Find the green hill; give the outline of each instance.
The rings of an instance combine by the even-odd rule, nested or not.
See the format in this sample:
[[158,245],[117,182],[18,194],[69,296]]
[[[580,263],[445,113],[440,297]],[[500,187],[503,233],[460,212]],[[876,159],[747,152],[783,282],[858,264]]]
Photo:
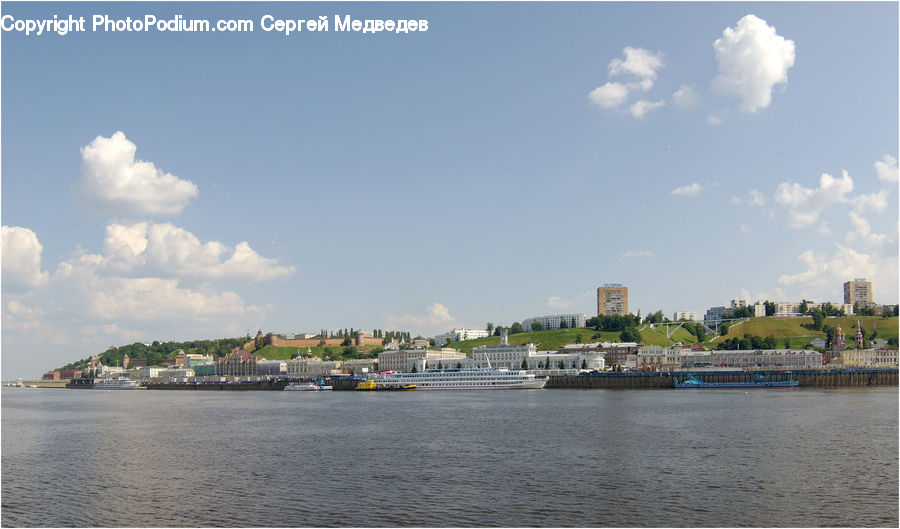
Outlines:
[[[589,328],[575,328],[541,331],[535,331],[513,334],[508,337],[509,343],[518,345],[528,343],[534,343],[539,351],[557,350],[559,346],[575,343],[587,343],[601,341],[619,341],[619,332],[599,332]],[[451,343],[443,346],[456,349],[470,355],[473,348],[482,345],[495,345],[500,343],[500,337],[494,336],[485,338]]]
[[[763,337],[772,336],[778,340],[778,346],[783,347],[784,339],[789,339],[791,347],[800,348],[809,344],[810,340],[818,337],[825,338],[825,332],[812,329],[812,317],[797,317],[781,318],[767,317],[765,318],[752,318],[731,327],[726,335],[720,337],[713,341],[714,344],[726,339],[735,338],[742,338],[745,334]],[[848,343],[852,342],[855,336],[856,322],[860,322],[867,338],[871,336],[872,330],[877,328],[878,337],[886,339],[898,339],[898,317],[883,318],[878,316],[859,316],[857,317],[830,317],[825,319],[823,324],[834,328],[841,327],[847,337]]]
[[697,338],[692,334],[682,327],[672,332],[671,336],[667,338],[664,326],[660,326],[654,329],[647,325],[640,328],[641,342],[646,345],[667,346],[675,345],[678,341],[686,345],[697,343]]

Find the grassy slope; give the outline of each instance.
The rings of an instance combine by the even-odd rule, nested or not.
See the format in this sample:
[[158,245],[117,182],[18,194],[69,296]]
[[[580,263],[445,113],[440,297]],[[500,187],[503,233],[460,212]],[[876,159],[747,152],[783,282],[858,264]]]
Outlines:
[[[516,344],[534,343],[539,351],[552,351],[563,345],[582,342],[587,343],[601,341],[619,341],[619,332],[598,332],[591,329],[578,328],[574,329],[566,329],[542,331],[535,331],[509,335],[509,343]],[[500,343],[500,337],[490,337],[480,339],[463,341],[449,344],[444,346],[453,348],[469,354],[473,348],[482,345]]]
[[649,325],[641,327],[640,334],[642,339],[642,343],[646,345],[669,346],[677,342],[681,342],[684,344],[692,344],[697,342],[696,337],[685,329],[679,328],[672,333],[669,339],[665,333],[665,327],[661,326],[655,329],[651,329]]
[[[810,340],[816,337],[824,337],[824,333],[811,330],[801,325],[813,323],[811,318],[773,318],[753,318],[732,328],[725,337],[721,337],[708,345],[712,347],[722,339],[736,337],[741,338],[745,333],[765,337],[770,335],[778,339],[778,347],[783,347],[784,339],[788,337],[792,348],[801,348],[809,344]],[[542,351],[554,350],[563,345],[582,342],[586,343],[600,341],[620,341],[618,332],[599,332],[586,328],[578,328],[521,333],[509,336],[509,343],[514,344],[534,343]],[[875,324],[880,338],[898,337],[898,318],[864,317],[845,317],[841,318],[826,318],[825,324],[834,327],[841,326],[847,335],[848,343],[853,341],[857,318],[862,324],[867,337]],[[667,346],[677,342],[688,344],[696,343],[696,338],[682,328],[674,332],[671,339],[667,339],[662,329],[651,329],[647,325],[641,331],[642,342],[647,345]],[[267,346],[258,353],[269,359],[289,359],[299,351],[296,347],[281,347]],[[500,337],[490,337],[453,343],[445,346],[457,349],[469,354],[474,347],[487,344],[499,344]],[[325,347],[311,347],[312,354],[321,357]],[[344,348],[331,346],[331,350],[336,353]],[[371,350],[372,346],[360,348],[360,351]],[[306,348],[300,348],[302,353],[306,354]]]
[[[717,339],[716,342],[733,337],[742,338],[744,334],[755,335],[762,337],[772,336],[779,340],[778,346],[783,348],[783,339],[789,338],[792,347],[803,347],[816,337],[825,338],[824,332],[816,331],[802,325],[812,325],[812,317],[792,318],[770,318],[753,318],[730,329],[728,334]],[[898,317],[887,318],[859,316],[861,317],[852,317],[825,318],[824,324],[833,327],[839,326],[844,330],[848,343],[854,339],[857,319],[861,323],[867,337],[876,325],[879,337],[886,339],[898,337]]]

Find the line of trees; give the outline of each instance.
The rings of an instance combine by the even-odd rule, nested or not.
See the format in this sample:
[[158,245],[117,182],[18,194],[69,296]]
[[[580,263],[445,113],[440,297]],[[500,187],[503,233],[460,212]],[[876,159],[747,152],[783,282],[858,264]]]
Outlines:
[[[189,354],[198,354],[218,356],[224,356],[236,347],[241,347],[248,340],[245,338],[232,338],[178,342],[171,341],[165,342],[154,341],[150,344],[137,343],[121,346],[111,346],[105,351],[96,355],[105,366],[122,365],[125,354],[132,359],[146,359],[149,365],[160,365],[164,359],[174,358],[177,350],[183,350]],[[60,368],[61,370],[74,369],[82,369],[88,366],[90,360],[86,358],[66,365]]]
[[[721,350],[745,350],[768,349],[777,349],[777,340],[772,336],[768,336],[764,338],[754,335],[745,334],[742,338],[734,337],[723,341],[716,345],[716,349]],[[784,346],[789,347],[787,339]]]

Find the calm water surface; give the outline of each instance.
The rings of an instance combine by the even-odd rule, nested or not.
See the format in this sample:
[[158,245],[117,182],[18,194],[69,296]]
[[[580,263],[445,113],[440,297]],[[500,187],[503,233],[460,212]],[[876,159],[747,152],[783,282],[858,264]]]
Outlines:
[[355,393],[120,391],[2,388],[2,526],[669,526],[898,526],[898,389],[894,388],[681,391],[673,390],[557,390],[490,392]]

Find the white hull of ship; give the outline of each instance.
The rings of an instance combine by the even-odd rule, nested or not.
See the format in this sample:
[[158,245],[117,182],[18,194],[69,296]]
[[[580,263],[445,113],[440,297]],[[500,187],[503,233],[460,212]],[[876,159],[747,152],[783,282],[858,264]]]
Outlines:
[[535,379],[537,380],[525,382],[506,385],[492,385],[488,386],[472,385],[438,385],[430,386],[422,384],[416,385],[415,391],[442,390],[503,390],[526,389],[543,389],[547,381],[546,379]]

